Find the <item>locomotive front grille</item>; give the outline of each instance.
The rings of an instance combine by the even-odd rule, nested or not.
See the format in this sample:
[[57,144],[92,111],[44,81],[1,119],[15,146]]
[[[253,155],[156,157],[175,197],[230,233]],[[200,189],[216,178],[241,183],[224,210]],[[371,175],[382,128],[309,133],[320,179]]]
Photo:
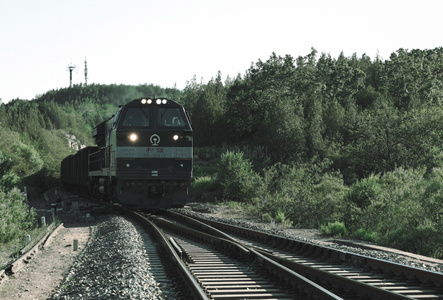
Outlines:
[[191,176],[191,171],[176,171],[172,172],[167,170],[144,170],[140,171],[121,171],[117,172],[117,179],[127,179],[148,180],[190,180]]

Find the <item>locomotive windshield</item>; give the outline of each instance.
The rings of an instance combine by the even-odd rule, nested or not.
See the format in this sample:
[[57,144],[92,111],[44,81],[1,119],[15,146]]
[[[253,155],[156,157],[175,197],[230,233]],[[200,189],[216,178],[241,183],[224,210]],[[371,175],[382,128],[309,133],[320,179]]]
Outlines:
[[127,109],[124,115],[123,120],[121,124],[124,126],[133,127],[148,127],[149,125],[149,108],[145,107],[143,108],[127,108]]
[[158,120],[160,127],[184,128],[186,125],[185,119],[182,112],[179,108],[158,108]]

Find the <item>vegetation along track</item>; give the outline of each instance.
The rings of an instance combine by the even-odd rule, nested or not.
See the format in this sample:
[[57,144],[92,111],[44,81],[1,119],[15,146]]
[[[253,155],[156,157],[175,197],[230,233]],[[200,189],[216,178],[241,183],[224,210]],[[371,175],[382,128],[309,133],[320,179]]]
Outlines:
[[[168,212],[168,217],[174,220],[183,222],[201,231],[237,242],[250,251],[254,249],[265,256],[295,272],[315,282],[345,299],[443,299],[443,274],[406,266],[356,254],[284,238],[269,234],[214,221],[203,219],[193,218],[180,214]],[[204,222],[212,226],[207,227]]]

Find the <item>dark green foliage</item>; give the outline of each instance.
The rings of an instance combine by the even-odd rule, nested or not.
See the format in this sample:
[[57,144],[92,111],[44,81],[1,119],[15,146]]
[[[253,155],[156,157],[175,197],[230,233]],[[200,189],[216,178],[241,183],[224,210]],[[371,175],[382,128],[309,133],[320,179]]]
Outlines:
[[273,162],[302,162],[314,159],[328,159],[332,161],[332,167],[342,173],[346,183],[350,184],[371,174],[392,171],[398,167],[416,167],[425,163],[432,167],[436,164],[434,156],[441,149],[442,119],[443,79],[440,71],[443,67],[443,47],[430,50],[399,50],[391,56],[391,60],[383,61],[378,58],[371,60],[366,54],[359,58],[355,55],[349,58],[340,55],[337,59],[323,53],[317,59],[317,52],[313,49],[307,56],[294,59],[289,55],[282,57],[273,53],[267,61],[259,61],[251,66],[244,75],[222,84],[220,74],[207,83],[197,83],[195,79],[188,84],[183,95],[183,101],[193,116],[197,146],[244,144],[268,147]]
[[1,150],[0,152],[0,188],[3,188],[4,191],[9,191],[13,188],[20,185],[20,177],[16,174],[12,168],[12,162]]
[[195,78],[187,85],[183,93],[182,101],[191,117],[192,124],[194,131],[195,143],[197,146],[204,145],[218,145],[227,138],[226,133],[223,128],[222,119],[225,113],[226,89],[221,80],[221,73],[219,72],[216,78],[209,81],[206,85],[202,84],[198,84]]
[[349,231],[354,235],[376,242],[418,253],[442,258],[443,252],[442,246],[443,226],[443,220],[441,216],[443,212],[443,168],[435,168],[427,172],[425,167],[419,169],[397,169],[382,176],[372,176],[353,185],[350,190],[343,199],[345,209],[343,219]]
[[33,228],[36,222],[35,217],[35,212],[27,207],[27,205],[23,202],[24,196],[18,189],[15,188],[6,193],[3,189],[0,189],[0,215],[2,216],[0,219],[0,243],[4,243],[24,234],[28,230]]
[[288,165],[277,163],[264,170],[264,176],[263,180],[265,193],[256,200],[259,211],[268,213],[276,218],[279,214],[284,213],[284,217],[286,218],[297,226],[316,227],[327,221],[336,221],[342,217],[340,202],[346,190],[342,180],[338,174],[330,173],[324,173],[327,163],[317,165],[313,164],[303,164]]
[[354,232],[352,236],[357,239],[374,243],[377,241],[381,240],[380,239],[375,232],[374,232],[370,229],[365,229],[361,228]]
[[329,223],[326,225],[321,226],[321,230],[324,234],[329,235],[331,235],[337,237],[346,237],[348,234],[348,232],[344,223],[336,221],[337,222],[331,223]]
[[263,185],[261,181],[261,177],[252,169],[252,163],[247,159],[243,159],[243,152],[233,152],[229,151],[221,155],[221,160],[218,166],[218,175],[217,180],[224,189],[224,197],[229,200],[251,203],[249,202],[263,193]]
[[[443,164],[443,47],[429,50],[399,50],[392,54],[390,60],[383,61],[377,56],[373,61],[367,55],[347,57],[341,55],[336,59],[324,53],[318,55],[314,48],[306,57],[277,56],[274,52],[268,60],[255,62],[244,74],[222,85],[219,76],[207,84],[192,82],[185,91],[184,103],[190,108],[197,121],[194,127],[198,145],[209,147],[215,145],[236,145],[266,148],[270,161],[255,160],[253,165],[264,167],[260,174],[264,192],[250,199],[256,205],[260,216],[264,215],[274,218],[283,216],[298,226],[319,226],[323,224],[342,222],[351,235],[375,242],[393,244],[438,256],[443,254],[443,250],[429,239],[434,234],[442,237],[440,186],[436,177]],[[248,186],[248,180],[237,184],[234,179],[224,186],[230,191],[225,196],[235,200],[237,192],[243,202],[244,186]],[[420,240],[426,247],[413,242],[414,238]]]

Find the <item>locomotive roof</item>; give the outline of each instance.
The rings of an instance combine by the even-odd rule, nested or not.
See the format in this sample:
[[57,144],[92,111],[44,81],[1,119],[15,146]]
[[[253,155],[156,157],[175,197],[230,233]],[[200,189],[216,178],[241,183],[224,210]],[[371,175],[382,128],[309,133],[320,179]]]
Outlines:
[[[181,107],[183,106],[175,101],[166,98],[158,98],[144,97],[146,98],[141,98],[135,99],[123,105],[119,105],[119,108],[126,107],[138,107],[147,105],[156,106],[177,107]],[[110,120],[114,117],[114,115],[109,118],[95,126],[94,129],[105,123]],[[165,104],[155,104],[158,99],[162,100],[166,100],[168,102]],[[152,104],[142,104],[141,100],[145,100],[147,101],[150,99],[152,100]]]

